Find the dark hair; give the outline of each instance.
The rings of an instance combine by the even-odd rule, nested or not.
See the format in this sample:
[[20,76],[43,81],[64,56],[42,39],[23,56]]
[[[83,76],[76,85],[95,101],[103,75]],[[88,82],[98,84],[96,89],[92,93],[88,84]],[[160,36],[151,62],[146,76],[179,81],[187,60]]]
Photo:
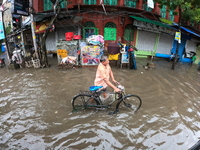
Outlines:
[[100,62],[104,62],[109,58],[106,56],[102,55],[100,59]]

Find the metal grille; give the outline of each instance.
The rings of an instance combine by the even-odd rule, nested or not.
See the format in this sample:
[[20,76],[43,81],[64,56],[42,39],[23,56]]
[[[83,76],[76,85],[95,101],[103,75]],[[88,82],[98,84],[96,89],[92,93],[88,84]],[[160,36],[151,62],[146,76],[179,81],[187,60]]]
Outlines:
[[137,47],[139,50],[148,51],[152,51],[153,53],[154,49],[154,48],[156,40],[157,34],[152,32],[143,31],[139,31],[138,36],[138,40]]
[[173,42],[174,38],[174,36],[162,33],[160,34],[159,43],[158,44],[156,53],[166,54],[170,54],[171,52]]

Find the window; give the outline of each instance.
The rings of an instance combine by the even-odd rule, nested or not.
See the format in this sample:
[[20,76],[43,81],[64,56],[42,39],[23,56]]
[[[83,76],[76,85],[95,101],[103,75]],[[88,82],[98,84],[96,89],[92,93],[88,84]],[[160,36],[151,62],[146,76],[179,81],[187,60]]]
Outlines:
[[128,41],[133,41],[134,33],[134,28],[132,24],[127,24],[129,25],[126,25],[124,33],[125,40]]
[[52,10],[53,6],[52,2],[49,0],[44,0],[43,3],[44,1],[43,5],[44,3],[44,11]]
[[89,21],[84,23],[84,27],[95,27],[95,24],[93,22]]
[[[169,19],[170,21],[174,21],[174,15],[173,10],[170,10],[169,13]],[[172,5],[172,3],[169,4]]]
[[194,27],[195,25],[196,24],[192,21],[190,21],[190,25]]
[[117,5],[118,4],[118,0],[104,0],[104,4],[107,5]]
[[116,25],[114,23],[110,22],[109,22],[105,25],[104,30],[104,40],[116,40],[116,32],[117,34]]
[[125,4],[124,5],[128,7],[131,7],[136,8],[137,0],[125,0]]
[[67,4],[67,0],[63,0],[65,1],[62,1],[60,5],[61,5],[61,8],[66,8]]
[[93,22],[89,21],[85,23],[84,22],[83,35],[83,39],[85,39],[92,35],[98,35],[99,30],[97,29],[99,28],[95,28],[95,24]]
[[161,7],[161,13],[160,11],[162,18],[166,18],[166,9],[167,11],[166,7],[167,9],[166,5],[163,5],[162,9]]
[[170,13],[169,19],[170,21],[174,21],[174,16],[173,11],[170,10],[169,15]]
[[96,0],[84,0],[84,4],[87,5],[92,5],[96,4]]
[[143,0],[143,10],[148,11],[152,11],[152,8],[148,7],[147,2],[147,0]]
[[[45,0],[43,1],[44,3],[44,11],[53,10],[53,3],[49,0]],[[61,7],[62,8],[66,8],[67,4],[67,0],[65,0],[60,3]]]

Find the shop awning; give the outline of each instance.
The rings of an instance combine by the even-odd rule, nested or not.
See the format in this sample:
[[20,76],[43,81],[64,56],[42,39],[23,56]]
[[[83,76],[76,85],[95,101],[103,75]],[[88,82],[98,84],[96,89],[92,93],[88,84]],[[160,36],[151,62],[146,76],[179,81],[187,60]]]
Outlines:
[[[178,27],[178,24],[172,21],[162,18],[160,18],[161,21],[165,23],[171,25],[169,26],[174,26]],[[182,29],[187,32],[197,36],[200,37],[200,35],[196,34],[196,33],[186,28],[181,26],[181,30]]]
[[130,17],[139,21],[147,22],[153,24],[160,26],[162,26],[168,28],[173,28],[168,25],[157,21],[155,21],[145,18],[138,17],[134,16],[130,16]]
[[173,25],[173,23],[176,23],[170,20],[166,20],[168,19],[162,18],[160,16],[159,20],[160,18],[160,21],[164,23],[169,25]]
[[[181,29],[185,30],[187,32],[196,36],[200,37],[200,35],[186,28],[181,26]],[[178,26],[178,24],[174,23],[173,24],[173,25]]]

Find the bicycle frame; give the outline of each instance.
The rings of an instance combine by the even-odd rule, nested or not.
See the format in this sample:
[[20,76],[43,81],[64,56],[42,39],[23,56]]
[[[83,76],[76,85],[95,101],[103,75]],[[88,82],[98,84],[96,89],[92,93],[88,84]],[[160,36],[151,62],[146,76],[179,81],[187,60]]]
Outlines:
[[[79,91],[81,92],[77,95],[73,97],[72,102],[73,108],[76,112],[77,111],[79,107],[83,109],[91,107],[94,107],[98,109],[109,108],[113,103],[117,101],[117,103],[114,111],[113,111],[108,114],[117,114],[115,113],[119,112],[119,107],[122,102],[123,102],[125,106],[132,110],[134,110],[134,112],[138,111],[141,106],[142,102],[139,96],[135,95],[128,94],[128,95],[125,94],[125,90],[123,86],[119,85],[118,84],[118,88],[122,90],[121,91],[120,93],[112,92],[106,92],[102,90],[99,90],[103,87],[93,86],[91,86],[95,89],[88,91]],[[110,100],[113,100],[107,104],[103,104],[103,102],[100,95],[104,93],[110,93],[114,94],[114,97]],[[79,101],[83,104],[82,105],[78,104],[77,106],[75,102],[78,97],[78,103]],[[95,101],[97,103],[95,104],[91,104],[91,101]],[[133,102],[139,103],[135,105],[135,104],[132,105]]]
[[[115,92],[112,94],[115,94],[114,100],[107,105],[104,105],[102,102],[101,97],[100,99],[100,94],[105,93],[106,93],[106,92],[98,91],[100,92],[94,91],[94,94],[93,92],[91,97],[94,98],[95,102],[96,100],[97,105],[91,105],[88,107],[100,107],[109,108],[115,101],[119,100],[116,106],[116,108],[114,112],[117,113],[118,111],[119,106],[122,101],[124,101],[125,98],[129,96],[130,95],[124,95],[126,94],[122,91],[121,93],[117,93]],[[116,94],[118,95],[118,98],[116,98]],[[113,92],[107,92],[110,93],[110,94]],[[125,102],[124,103],[125,105]]]

